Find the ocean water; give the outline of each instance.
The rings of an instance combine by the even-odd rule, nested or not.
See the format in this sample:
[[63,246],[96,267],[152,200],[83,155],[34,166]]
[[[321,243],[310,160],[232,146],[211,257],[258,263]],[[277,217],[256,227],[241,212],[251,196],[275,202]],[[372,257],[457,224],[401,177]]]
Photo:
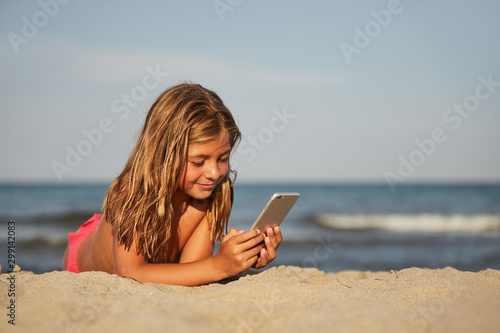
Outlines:
[[[336,272],[344,270],[397,270],[408,267],[440,268],[450,266],[463,270],[477,271],[489,268],[500,269],[500,185],[411,185],[399,186],[393,192],[387,185],[305,184],[261,184],[257,185],[242,184],[235,186],[235,199],[229,228],[248,229],[274,192],[298,192],[302,195],[281,226],[284,238],[276,259],[270,266],[291,265],[306,267],[315,267],[328,272]],[[109,184],[51,185],[5,184],[0,186],[0,262],[3,272],[7,271],[9,225],[15,224],[15,261],[23,269],[39,273],[61,269],[62,257],[67,244],[67,232],[74,231],[95,212],[99,212]]]

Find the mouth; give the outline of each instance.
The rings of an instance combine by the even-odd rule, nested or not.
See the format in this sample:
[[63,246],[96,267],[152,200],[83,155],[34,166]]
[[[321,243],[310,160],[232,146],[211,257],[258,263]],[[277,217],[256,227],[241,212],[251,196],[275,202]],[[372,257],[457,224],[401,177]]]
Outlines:
[[212,184],[197,184],[201,189],[206,190],[213,190],[216,184],[214,183],[210,183]]

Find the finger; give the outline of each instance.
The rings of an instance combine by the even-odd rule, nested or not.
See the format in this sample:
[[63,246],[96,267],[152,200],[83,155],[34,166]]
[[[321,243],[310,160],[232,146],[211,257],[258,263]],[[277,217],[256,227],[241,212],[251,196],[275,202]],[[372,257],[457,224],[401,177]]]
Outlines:
[[280,244],[282,240],[282,236],[281,229],[278,227],[280,226],[278,226],[274,227],[274,231],[273,229],[275,235],[276,235],[279,240]]
[[259,269],[265,267],[267,264],[268,263],[267,258],[267,253],[265,249],[261,249],[258,259],[253,266],[253,268]]
[[263,267],[265,267],[268,263],[268,253],[264,247],[260,252],[259,264],[260,268]]
[[249,262],[250,266],[250,267],[255,268],[260,268],[259,261],[260,261],[260,257],[257,255],[253,256],[255,257],[250,258],[248,262]]
[[240,230],[236,228],[232,228],[228,233],[229,234],[233,237],[243,233],[245,232],[242,230]]
[[242,250],[245,251],[246,251],[253,248],[258,248],[260,249],[265,247],[265,237],[263,234],[259,235],[259,236],[249,240],[239,245]]
[[258,229],[254,230],[248,231],[247,232],[239,230],[238,231],[234,236],[235,237],[235,241],[239,243],[243,243],[250,239],[251,239],[260,235],[261,234],[260,230],[256,230]]
[[258,254],[248,259],[248,263],[250,266],[250,267],[258,269],[264,267],[260,264],[261,258]]
[[234,237],[234,242],[235,240],[236,244],[241,245],[243,250],[245,250],[255,246],[260,243],[264,242],[264,234],[257,230],[252,230],[254,231],[245,232]]
[[257,268],[258,263],[259,259],[259,255],[264,247],[264,245],[261,245],[254,248],[249,249],[249,250],[242,253],[242,257],[241,260],[248,263],[251,267]]
[[244,254],[246,256],[247,260],[254,256],[260,255],[258,254],[261,253],[264,248],[265,251],[265,246],[264,244],[260,244],[258,245],[253,247],[245,251]]
[[275,228],[269,228],[266,233],[270,240],[271,240],[272,245],[276,251],[281,242],[280,238],[281,234],[279,231],[279,227],[277,230],[279,234],[279,235],[275,233],[274,229],[278,227],[273,227]]
[[283,238],[281,231],[281,230],[277,225],[273,230],[275,235],[274,240],[276,241],[275,245],[275,249],[277,249],[281,243]]
[[265,242],[267,254],[267,257],[268,263],[276,258],[276,248],[273,244],[270,238],[271,237],[266,237]]
[[233,237],[234,237],[244,232],[244,231],[236,229],[237,228],[231,228],[225,236],[224,236],[222,241],[226,241]]
[[279,246],[279,241],[276,236],[273,230],[273,228],[269,228],[266,234],[271,241],[273,247],[276,248]]

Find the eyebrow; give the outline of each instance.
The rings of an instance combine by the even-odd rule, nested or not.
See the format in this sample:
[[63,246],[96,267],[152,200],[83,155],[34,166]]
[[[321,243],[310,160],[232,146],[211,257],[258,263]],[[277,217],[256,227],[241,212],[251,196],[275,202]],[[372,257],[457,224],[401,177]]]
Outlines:
[[[210,155],[206,154],[199,154],[195,155],[188,155],[188,158],[203,158],[205,159],[210,157]],[[228,149],[228,150],[219,155],[220,156],[222,156],[230,153],[231,151],[231,149]]]

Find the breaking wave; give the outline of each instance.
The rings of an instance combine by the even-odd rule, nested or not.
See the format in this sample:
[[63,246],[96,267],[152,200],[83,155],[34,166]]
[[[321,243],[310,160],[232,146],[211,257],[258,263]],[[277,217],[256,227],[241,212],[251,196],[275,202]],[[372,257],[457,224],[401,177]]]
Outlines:
[[324,227],[340,230],[372,230],[377,229],[404,232],[424,232],[432,233],[455,232],[475,232],[500,231],[500,215],[489,214],[467,215],[451,215],[429,214],[407,215],[343,215],[339,214],[319,213],[314,218],[315,222]]

